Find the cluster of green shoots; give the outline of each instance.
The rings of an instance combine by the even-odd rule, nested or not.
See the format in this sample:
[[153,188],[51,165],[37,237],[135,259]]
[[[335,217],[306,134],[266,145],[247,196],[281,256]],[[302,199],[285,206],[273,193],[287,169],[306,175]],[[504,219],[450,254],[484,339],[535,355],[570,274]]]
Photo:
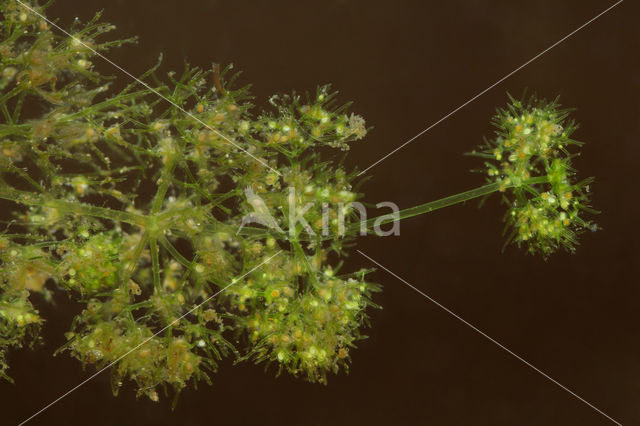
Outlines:
[[549,103],[532,98],[526,103],[512,98],[507,110],[500,109],[492,121],[497,129],[495,139],[485,142],[485,150],[471,153],[487,159],[486,165],[489,182],[495,183],[504,194],[504,200],[509,207],[505,219],[511,230],[507,242],[514,241],[519,245],[526,243],[532,253],[538,252],[547,257],[561,246],[573,252],[577,241],[576,235],[587,229],[596,230],[596,225],[584,220],[580,216],[584,211],[595,213],[588,205],[588,191],[592,178],[576,182],[570,159],[576,154],[570,154],[566,148],[582,143],[569,138],[576,128],[575,123],[566,119],[569,111],[560,109],[556,101]]
[[[110,366],[114,394],[127,379],[136,383],[139,394],[158,401],[158,391],[173,388],[176,396],[187,384],[209,379],[223,356],[264,363],[314,382],[326,382],[327,375],[348,367],[350,352],[360,338],[377,285],[366,281],[367,271],[343,272],[341,259],[361,228],[358,216],[348,206],[363,196],[355,191],[355,171],[347,172],[340,161],[350,144],[368,133],[363,119],[338,104],[327,86],[310,95],[273,96],[270,110],[255,114],[247,88],[233,89],[228,68],[208,71],[189,67],[180,75],[170,73],[164,82],[153,69],[122,90],[110,90],[109,78],[95,71],[96,54],[128,41],[103,41],[103,35],[114,28],[96,18],[87,24],[76,22],[67,35],[57,33],[41,18],[45,8],[32,1],[27,9],[20,3],[10,0],[0,2],[0,196],[11,215],[0,234],[0,374],[7,378],[6,352],[11,348],[37,342],[43,320],[30,297],[37,293],[50,301],[54,292],[63,292],[84,306],[71,322],[62,351],[95,368]],[[489,166],[490,185],[399,212],[395,221],[500,190],[510,204],[507,220],[515,229],[513,239],[547,255],[561,245],[574,247],[574,232],[588,225],[577,216],[586,203],[585,182],[573,183],[567,148],[571,126],[562,127],[566,116],[554,103],[523,106],[517,102],[496,117],[500,135],[483,154],[500,162]],[[245,226],[243,218],[265,216],[261,224]],[[304,222],[286,220],[304,214]]]

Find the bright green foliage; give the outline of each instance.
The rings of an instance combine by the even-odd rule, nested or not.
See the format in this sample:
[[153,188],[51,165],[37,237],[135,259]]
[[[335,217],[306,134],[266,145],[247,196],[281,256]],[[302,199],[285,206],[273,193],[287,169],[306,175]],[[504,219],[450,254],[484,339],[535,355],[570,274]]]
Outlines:
[[[127,379],[137,383],[138,393],[158,401],[158,390],[173,388],[176,395],[190,383],[207,380],[223,356],[254,360],[315,382],[326,382],[327,374],[344,368],[367,320],[367,308],[375,306],[370,297],[380,288],[366,280],[367,271],[341,272],[341,258],[361,227],[349,204],[362,198],[354,189],[355,172],[347,172],[335,157],[366,134],[364,119],[335,104],[335,96],[326,85],[310,96],[282,95],[270,98],[273,108],[255,115],[247,88],[233,89],[226,81],[229,69],[208,71],[187,67],[180,77],[171,72],[165,81],[152,70],[140,77],[149,87],[133,82],[118,93],[110,89],[109,79],[94,70],[95,53],[123,43],[101,39],[112,27],[95,19],[84,26],[76,21],[69,37],[52,32],[45,21],[12,0],[0,3],[0,198],[14,215],[0,233],[0,375],[6,377],[5,351],[36,339],[42,319],[29,300],[29,294],[61,292],[85,306],[73,319],[62,351],[97,369],[110,364],[114,394]],[[498,162],[487,162],[490,185],[401,211],[398,219],[415,216],[502,189],[509,206],[508,223],[514,228],[512,239],[546,255],[562,245],[573,249],[575,233],[589,225],[578,216],[586,203],[587,182],[575,183],[566,148],[573,127],[555,104],[515,102],[495,118],[498,134],[481,155]],[[44,9],[31,2],[30,6],[41,14]]]
[[[560,109],[557,101],[549,103],[532,98],[527,102],[512,99],[506,110],[500,109],[492,122],[497,129],[495,138],[487,143],[481,153],[472,153],[493,160],[485,162],[489,182],[497,183],[506,203],[509,207],[505,222],[513,229],[508,237],[519,245],[527,245],[530,252],[539,252],[545,257],[561,247],[573,251],[577,240],[576,235],[586,229],[595,229],[595,225],[583,220],[580,216],[584,211],[594,212],[588,206],[588,195],[590,179],[576,181],[575,172],[571,165],[572,156],[567,149],[573,145],[580,147],[581,143],[569,138],[577,126],[567,119],[568,111]],[[532,184],[536,177],[545,177],[542,183]]]
[[[348,351],[358,339],[375,286],[365,281],[364,272],[341,275],[335,263],[343,254],[343,244],[354,236],[339,232],[337,205],[358,199],[351,185],[354,175],[317,154],[321,148],[347,150],[350,142],[367,134],[363,119],[335,105],[334,95],[324,86],[314,96],[273,96],[274,111],[254,115],[246,87],[235,91],[223,83],[226,73],[189,68],[180,76],[170,73],[166,84],[152,73],[142,77],[154,90],[133,83],[117,94],[109,89],[108,79],[94,70],[95,55],[85,44],[101,52],[123,42],[103,42],[101,35],[114,27],[94,20],[85,26],[76,21],[71,38],[54,33],[47,23],[12,0],[1,2],[0,83],[0,197],[10,201],[16,220],[8,223],[0,244],[0,350],[21,345],[43,320],[29,302],[29,292],[63,291],[86,306],[72,323],[64,350],[86,365],[105,366],[118,361],[111,369],[114,393],[127,378],[138,384],[139,392],[157,401],[159,388],[172,387],[177,393],[191,381],[206,379],[222,356],[232,354],[269,362],[312,381],[326,381],[326,372],[335,372],[348,361]],[[240,226],[244,215],[256,214],[256,205],[271,216],[280,230]],[[322,202],[331,203],[330,237],[322,236]],[[311,201],[305,220],[288,229],[288,219]],[[216,298],[210,297],[229,284],[234,284]],[[158,93],[174,104],[159,99]],[[259,197],[263,204],[251,204]]]
[[[337,372],[341,365],[347,367],[346,360],[352,347],[359,336],[357,325],[366,320],[364,309],[372,304],[368,297],[375,288],[364,281],[364,271],[352,277],[334,277],[332,269],[328,268],[321,271],[318,267],[321,263],[320,259],[314,258],[309,272],[313,275],[311,290],[306,292],[300,297],[295,297],[300,291],[300,286],[295,284],[296,266],[275,263],[267,269],[281,267],[282,274],[280,280],[272,283],[249,282],[247,286],[235,295],[249,313],[244,322],[245,327],[250,331],[250,339],[255,345],[252,356],[259,361],[265,360],[279,364],[294,375],[305,374],[312,380],[324,381],[326,372],[331,371]],[[266,309],[258,309],[257,305],[266,303]],[[259,299],[256,295],[264,295],[265,303]]]
[[0,264],[4,266],[0,271],[0,285],[2,289],[0,296],[0,377],[11,380],[6,374],[7,365],[5,361],[5,352],[12,347],[21,347],[26,340],[37,336],[42,320],[28,298],[31,291],[43,291],[43,286],[51,271],[47,263],[43,261],[44,253],[35,246],[25,246],[14,244],[9,240],[0,236]]

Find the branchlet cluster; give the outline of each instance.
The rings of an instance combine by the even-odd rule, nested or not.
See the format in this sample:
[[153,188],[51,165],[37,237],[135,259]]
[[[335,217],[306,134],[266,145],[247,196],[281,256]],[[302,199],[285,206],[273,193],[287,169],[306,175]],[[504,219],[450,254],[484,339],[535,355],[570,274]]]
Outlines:
[[493,120],[497,135],[492,140],[486,141],[482,151],[472,153],[488,159],[485,163],[488,182],[497,184],[508,209],[505,220],[509,229],[508,241],[527,246],[529,251],[547,256],[561,248],[573,251],[577,242],[577,235],[587,229],[595,230],[596,226],[583,218],[585,212],[595,213],[589,206],[589,185],[593,179],[578,180],[571,161],[574,156],[569,150],[572,146],[581,146],[580,142],[570,139],[577,125],[568,118],[569,110],[561,109],[557,101],[549,102],[533,97],[526,101],[513,99],[506,109],[500,109]]

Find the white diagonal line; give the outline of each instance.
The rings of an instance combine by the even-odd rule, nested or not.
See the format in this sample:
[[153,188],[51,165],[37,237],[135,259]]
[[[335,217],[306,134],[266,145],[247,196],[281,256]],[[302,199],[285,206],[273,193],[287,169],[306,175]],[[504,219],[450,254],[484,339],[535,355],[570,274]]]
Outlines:
[[436,126],[466,106],[496,86],[511,76],[537,59],[578,32],[579,31],[624,1],[625,0],[620,0],[585,23],[550,46],[529,60],[488,87],[434,123],[407,141],[384,156],[360,172],[357,176],[360,176],[375,166]]
[[143,81],[133,75],[120,66],[85,43],[81,40],[72,35],[67,31],[50,20],[20,0],[14,0],[18,3],[54,27],[104,60],[158,96],[201,124],[214,133],[258,162],[270,169],[277,174],[280,175],[282,174],[270,166],[264,161],[256,157],[223,134],[204,122],[202,120],[186,110],[153,88]]
[[178,322],[192,312],[199,308],[218,295],[241,280],[243,278],[270,261],[282,252],[280,249],[279,251],[238,278],[234,279],[230,284],[218,291],[190,310],[160,330],[150,337],[146,339],[136,346],[86,379],[44,407],[17,425],[22,426],[79,388],[133,352],[164,331]]
[[388,269],[384,266],[358,249],[357,252],[414,290],[439,307],[496,345],[546,378],[590,407],[609,420],[618,425],[621,426],[623,425],[595,406],[565,386],[560,383],[544,372],[530,363],[514,352],[509,349],[481,330],[458,315],[454,312],[408,282]]

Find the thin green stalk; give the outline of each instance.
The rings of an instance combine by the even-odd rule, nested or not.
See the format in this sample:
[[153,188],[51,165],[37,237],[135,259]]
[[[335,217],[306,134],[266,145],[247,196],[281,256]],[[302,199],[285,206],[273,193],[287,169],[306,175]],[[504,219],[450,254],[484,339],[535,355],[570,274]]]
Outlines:
[[159,251],[156,237],[151,237],[149,240],[152,264],[152,269],[154,289],[158,295],[161,289],[160,276]]
[[172,174],[176,162],[172,161],[168,164],[162,170],[160,179],[161,181],[159,186],[152,202],[151,213],[154,214],[158,213],[161,210],[165,197],[167,191],[172,182]]
[[125,274],[123,278],[122,282],[128,284],[131,277],[139,265],[140,259],[149,239],[148,233],[146,231],[141,237],[136,247],[131,260],[130,263],[126,265],[126,269],[124,271]]
[[[512,183],[507,185],[496,183],[486,185],[467,191],[423,204],[405,209],[399,211],[396,217],[392,217],[388,214],[369,219],[364,222],[366,230],[370,230],[379,220],[378,226],[424,214],[446,207],[460,203],[496,192],[503,188],[509,188],[517,186],[528,186],[548,182],[547,176],[540,176],[525,180],[518,185]],[[362,226],[359,222],[350,226],[350,230],[358,230]],[[386,216],[388,218],[381,219]]]
[[[523,187],[528,190],[532,189],[531,185],[539,184],[548,182],[548,176],[539,176],[528,179],[517,184],[492,183],[457,194],[416,206],[401,210],[393,217],[389,214],[382,215],[366,220],[364,223],[365,230],[372,230],[378,220],[378,226],[398,221],[425,214],[446,207],[461,203],[490,194],[494,192],[498,192],[501,188],[506,189],[518,186]],[[271,230],[249,226],[245,226],[237,233],[244,236],[264,237],[271,234],[279,235]],[[204,228],[211,232],[220,232],[222,228],[229,228],[228,230],[232,232],[233,228],[220,224],[207,224]],[[360,231],[363,224],[359,221],[350,225],[347,229],[346,234]],[[309,238],[303,234],[298,237],[300,241],[309,241]],[[333,239],[335,235],[323,236],[323,240]]]
[[165,236],[161,235],[159,239],[160,244],[180,263],[189,270],[193,267],[193,262],[186,259]]
[[79,214],[132,224],[138,226],[144,225],[147,221],[145,216],[129,212],[102,207],[82,203],[56,199],[50,199],[30,192],[17,190],[6,187],[0,189],[0,198],[16,202],[17,203],[30,206],[41,206],[56,209],[64,213]]

